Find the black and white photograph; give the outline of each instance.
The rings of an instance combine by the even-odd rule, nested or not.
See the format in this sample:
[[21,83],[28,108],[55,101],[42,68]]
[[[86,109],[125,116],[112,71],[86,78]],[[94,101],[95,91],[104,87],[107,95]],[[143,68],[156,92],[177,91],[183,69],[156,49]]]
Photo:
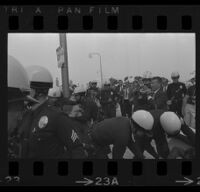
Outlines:
[[195,159],[196,117],[196,38],[195,33],[8,33],[7,81],[8,93],[8,155],[9,159],[93,159]]

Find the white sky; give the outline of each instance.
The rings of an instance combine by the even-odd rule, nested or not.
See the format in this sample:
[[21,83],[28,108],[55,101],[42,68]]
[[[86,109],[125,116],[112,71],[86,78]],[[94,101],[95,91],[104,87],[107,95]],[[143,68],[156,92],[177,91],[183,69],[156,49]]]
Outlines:
[[[100,80],[99,65],[99,56],[88,57],[90,52],[96,52],[100,53],[102,58],[103,74],[104,79],[111,77],[122,79],[126,76],[130,75],[134,76],[141,75],[146,71],[151,71],[153,75],[157,75],[164,76],[170,79],[171,71],[178,71],[181,75],[180,80],[184,81],[188,79],[190,72],[195,70],[195,33],[106,33],[71,33],[67,35],[68,56],[69,74],[70,79],[79,84],[85,84],[91,80]],[[56,49],[59,45],[59,35],[55,33],[14,33],[8,35],[8,54],[17,58],[25,67],[31,65],[40,65],[48,68],[52,74],[54,79],[58,76],[61,84],[61,72],[57,65]]]

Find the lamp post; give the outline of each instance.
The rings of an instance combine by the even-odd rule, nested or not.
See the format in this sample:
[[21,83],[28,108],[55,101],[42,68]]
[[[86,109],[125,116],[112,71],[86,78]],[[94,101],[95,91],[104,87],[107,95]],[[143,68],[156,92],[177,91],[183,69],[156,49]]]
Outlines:
[[67,98],[70,96],[69,87],[69,79],[68,64],[68,60],[67,45],[67,41],[66,34],[64,33],[60,33],[59,36],[60,45],[64,50],[64,64],[63,64],[61,69],[62,79],[62,83],[63,93],[64,97],[68,97]]
[[101,81],[101,88],[103,85],[103,78],[102,65],[101,58],[101,54],[97,52],[93,52],[95,53],[89,53],[89,58],[93,58],[91,57],[95,55],[99,56],[100,62],[100,67]]

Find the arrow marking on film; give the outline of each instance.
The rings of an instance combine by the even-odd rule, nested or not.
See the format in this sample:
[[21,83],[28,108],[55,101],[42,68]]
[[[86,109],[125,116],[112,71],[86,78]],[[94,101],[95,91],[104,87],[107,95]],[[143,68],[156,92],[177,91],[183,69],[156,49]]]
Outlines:
[[194,181],[186,177],[183,178],[186,180],[180,180],[175,182],[178,183],[184,183],[184,185],[188,185],[194,182]]
[[85,179],[81,181],[76,181],[76,183],[84,184],[85,186],[88,185],[92,184],[94,181],[87,178],[83,178]]

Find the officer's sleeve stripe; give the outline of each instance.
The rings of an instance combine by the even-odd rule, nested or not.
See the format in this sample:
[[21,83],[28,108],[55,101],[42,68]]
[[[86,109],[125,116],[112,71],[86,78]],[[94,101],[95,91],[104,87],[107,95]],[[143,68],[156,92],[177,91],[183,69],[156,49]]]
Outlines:
[[78,140],[78,135],[77,134],[73,129],[72,132],[71,138],[74,143],[77,138]]

